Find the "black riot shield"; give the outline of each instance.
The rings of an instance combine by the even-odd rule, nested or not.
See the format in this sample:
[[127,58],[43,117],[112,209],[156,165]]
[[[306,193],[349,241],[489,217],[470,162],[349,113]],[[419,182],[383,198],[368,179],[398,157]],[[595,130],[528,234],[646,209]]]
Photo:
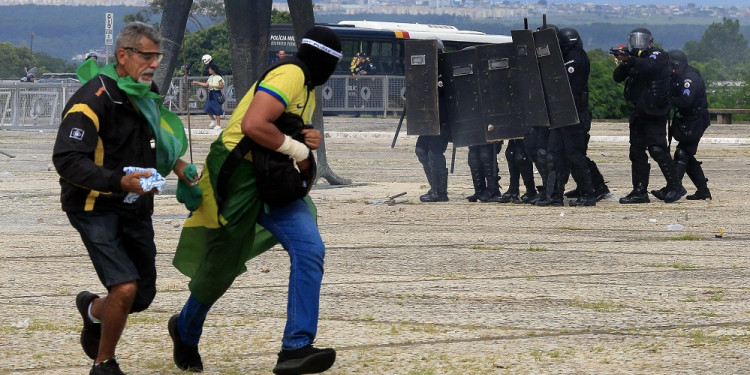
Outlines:
[[438,73],[437,40],[431,40],[405,40],[404,46],[405,56],[405,85],[407,128],[407,135],[440,135],[440,125],[438,101]]
[[482,114],[479,87],[479,73],[477,65],[477,53],[475,48],[439,54],[439,73],[442,79],[444,93],[439,103],[446,106],[447,123],[450,130],[452,142],[457,147],[486,144],[485,128]]
[[551,28],[533,32],[536,55],[539,65],[539,70],[541,75],[550,123],[550,128],[555,128],[579,124],[578,116],[559,44],[555,30]]
[[513,43],[494,44],[476,46],[477,69],[478,73],[479,96],[481,103],[483,129],[485,133],[485,141],[490,142],[507,139],[523,137],[527,130],[524,125],[523,104],[517,88],[513,85],[511,80],[517,69],[515,59],[515,48]]
[[537,59],[535,49],[534,37],[532,31],[527,29],[511,30],[517,65],[516,74],[513,74],[512,81],[512,85],[517,88],[517,92],[521,95],[522,109],[524,117],[524,124],[527,126],[549,127],[550,123],[547,112],[543,88]]

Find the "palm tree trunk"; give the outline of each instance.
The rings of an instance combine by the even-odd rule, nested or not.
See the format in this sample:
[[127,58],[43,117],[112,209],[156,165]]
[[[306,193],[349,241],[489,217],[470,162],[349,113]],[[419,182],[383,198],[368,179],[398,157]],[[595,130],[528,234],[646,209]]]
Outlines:
[[[315,26],[315,21],[312,0],[287,0],[295,32],[295,39],[299,44],[305,32]],[[328,163],[326,154],[325,137],[323,137],[320,146],[317,151],[317,156],[318,178],[324,178],[332,185],[347,185],[351,184],[351,180],[340,177],[333,172]],[[313,117],[313,127],[324,134],[324,123],[322,113],[322,99],[321,87],[316,87],[316,105]]]
[[267,67],[268,51],[270,36],[270,24],[272,0],[225,0],[225,7],[229,38],[229,43],[232,53],[232,66],[235,97],[239,100],[245,95],[254,82]]
[[169,89],[174,70],[178,66],[179,56],[178,56],[183,39],[187,21],[193,1],[194,0],[164,0],[161,22],[161,33],[162,37],[161,50],[164,56],[161,63],[161,67],[155,73],[155,81],[159,90],[161,95],[166,95]]

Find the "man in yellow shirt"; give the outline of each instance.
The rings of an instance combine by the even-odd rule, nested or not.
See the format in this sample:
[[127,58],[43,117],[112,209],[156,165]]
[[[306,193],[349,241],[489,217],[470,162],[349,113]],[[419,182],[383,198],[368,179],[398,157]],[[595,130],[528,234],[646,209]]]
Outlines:
[[289,254],[291,262],[287,306],[287,321],[277,362],[273,372],[278,375],[320,373],[331,367],[335,360],[335,350],[314,348],[312,344],[316,337],[325,248],[316,223],[316,212],[309,196],[281,206],[267,205],[259,198],[253,165],[247,155],[238,163],[229,179],[226,194],[217,205],[218,172],[243,138],[247,137],[259,145],[286,155],[295,160],[302,172],[314,167],[310,154],[321,144],[321,132],[314,129],[303,129],[304,142],[300,142],[281,132],[274,123],[283,113],[293,113],[300,116],[306,124],[311,122],[315,104],[314,87],[327,81],[341,57],[341,44],[337,34],[325,27],[315,27],[306,33],[296,56],[288,59],[289,63],[275,66],[255,84],[239,103],[227,127],[212,145],[199,183],[204,195],[200,206],[186,221],[173,263],[182,272],[191,278],[190,287],[191,294],[181,312],[170,319],[168,328],[174,344],[174,361],[180,369],[198,372],[204,370],[198,347],[203,323],[210,308],[226,291],[237,276],[245,271],[245,262],[279,242]]

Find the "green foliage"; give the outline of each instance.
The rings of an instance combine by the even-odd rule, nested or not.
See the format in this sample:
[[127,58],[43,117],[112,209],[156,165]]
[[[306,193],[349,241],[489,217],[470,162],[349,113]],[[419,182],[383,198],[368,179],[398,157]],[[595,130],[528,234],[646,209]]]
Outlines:
[[[223,75],[231,66],[231,52],[228,40],[228,30],[226,21],[205,29],[185,36],[184,45],[185,53],[187,61],[191,66],[190,75],[202,75],[204,67],[200,60],[204,54],[210,54],[213,58],[213,62],[220,70]],[[181,60],[182,54],[182,50],[179,55]]]
[[291,16],[289,12],[279,11],[276,9],[272,9],[271,16],[271,24],[292,24],[292,21]]
[[606,52],[597,49],[588,52],[591,63],[591,70],[589,78],[589,105],[592,111],[593,118],[598,119],[623,119],[629,116],[630,109],[629,105],[623,96],[624,84],[614,82],[612,74],[616,66],[614,59]]
[[691,60],[698,62],[708,62],[716,58],[728,66],[732,66],[745,61],[748,55],[748,40],[741,34],[740,29],[739,20],[732,20],[724,17],[721,23],[712,23],[705,32],[699,42],[690,41],[685,44],[684,51]]
[[30,49],[26,47],[19,47],[7,42],[0,42],[0,79],[20,79],[26,75],[25,69],[30,69],[37,66],[36,76],[39,77],[44,73],[49,72],[71,72],[75,70],[75,66],[61,59],[52,57],[45,53],[34,53],[34,57],[32,58]]

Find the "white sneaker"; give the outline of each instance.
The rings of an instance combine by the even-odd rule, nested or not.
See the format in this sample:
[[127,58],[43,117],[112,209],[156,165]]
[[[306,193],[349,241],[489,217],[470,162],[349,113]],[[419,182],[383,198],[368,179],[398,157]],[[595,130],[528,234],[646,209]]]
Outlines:
[[222,129],[220,125],[219,127],[218,125],[213,128],[215,130],[220,130]]
[[215,128],[216,126],[216,121],[214,120],[212,120],[208,127],[211,128]]

